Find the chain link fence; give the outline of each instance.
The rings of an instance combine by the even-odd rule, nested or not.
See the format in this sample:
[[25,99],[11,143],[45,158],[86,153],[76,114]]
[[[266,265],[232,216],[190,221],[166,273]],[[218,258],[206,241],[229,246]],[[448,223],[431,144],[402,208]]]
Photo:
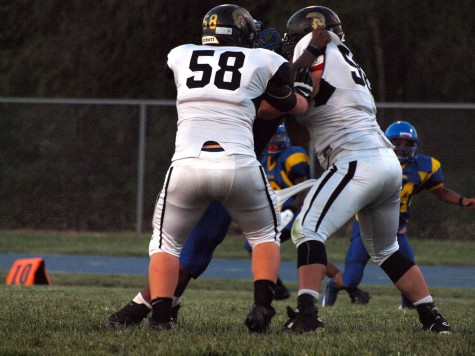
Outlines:
[[[150,232],[154,205],[173,153],[176,128],[176,109],[173,101],[158,100],[42,99],[0,98],[0,229],[35,229],[101,231],[123,231]],[[394,120],[407,120],[417,128],[421,140],[420,153],[433,156],[441,161],[446,180],[446,186],[466,196],[475,196],[475,139],[475,104],[427,104],[379,103],[378,118],[383,131]],[[411,237],[446,239],[473,239],[475,235],[475,217],[472,211],[438,201],[425,191],[413,200],[413,222],[411,226]],[[315,176],[320,174],[320,168],[315,166]]]

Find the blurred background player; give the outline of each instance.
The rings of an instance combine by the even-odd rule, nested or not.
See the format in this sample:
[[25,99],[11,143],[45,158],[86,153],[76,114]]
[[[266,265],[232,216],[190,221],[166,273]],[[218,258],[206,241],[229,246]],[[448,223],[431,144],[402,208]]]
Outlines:
[[[415,261],[413,249],[408,241],[407,228],[410,217],[410,205],[414,196],[425,190],[430,191],[434,197],[443,202],[468,208],[475,209],[475,198],[466,198],[444,186],[444,176],[442,170],[441,163],[434,157],[418,154],[420,141],[415,127],[406,121],[398,121],[391,124],[385,132],[386,137],[393,143],[395,152],[401,164],[403,175],[401,195],[399,226],[397,236],[400,249],[406,256]],[[334,278],[327,283],[322,300],[322,306],[334,306],[339,291],[344,288],[353,288],[358,286],[363,277],[364,269],[370,257],[363,245],[358,220],[354,219],[351,235],[351,243],[346,255],[344,273],[337,274]],[[414,305],[402,294],[402,302],[399,308],[404,310],[415,309]]]
[[[300,146],[292,146],[284,125],[280,125],[268,144],[260,160],[269,181],[270,185],[273,190],[281,190],[296,185],[312,177],[310,170],[309,159],[305,149]],[[282,221],[281,230],[281,244],[291,238],[291,229],[296,215],[299,213],[308,190],[305,190],[286,201],[283,205],[281,211],[281,217]],[[353,304],[367,304],[371,295],[357,287],[346,289]],[[283,300],[290,297],[290,292],[279,277],[278,277],[274,298],[277,300]],[[327,276],[332,277],[341,272],[338,267],[329,262],[327,266]],[[252,249],[247,241],[243,247],[252,255]]]

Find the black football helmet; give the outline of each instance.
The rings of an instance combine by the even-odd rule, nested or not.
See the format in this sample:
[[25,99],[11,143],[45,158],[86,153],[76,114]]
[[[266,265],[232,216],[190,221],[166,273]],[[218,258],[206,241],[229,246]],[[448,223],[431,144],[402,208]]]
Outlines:
[[255,21],[247,10],[239,6],[230,4],[225,4],[213,8],[203,17],[202,32],[202,45],[209,45],[233,46],[244,47],[253,47],[256,35],[259,29],[259,23]]
[[298,11],[291,16],[288,21],[286,27],[286,32],[284,35],[282,52],[284,57],[288,59],[292,59],[294,49],[299,40],[318,26],[321,25],[325,26],[327,30],[334,33],[344,42],[344,35],[340,20],[336,13],[330,9],[322,6],[309,6]]

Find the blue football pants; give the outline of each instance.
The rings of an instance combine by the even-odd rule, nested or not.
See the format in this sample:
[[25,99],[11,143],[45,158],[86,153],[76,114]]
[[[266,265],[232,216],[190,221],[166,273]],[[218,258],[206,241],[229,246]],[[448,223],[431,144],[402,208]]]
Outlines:
[[214,250],[224,239],[227,234],[232,218],[218,202],[211,202],[198,223],[187,238],[180,255],[180,263],[190,274],[194,279],[198,278],[207,268],[212,258]]
[[[364,269],[370,257],[363,244],[358,221],[354,220],[351,235],[351,241],[345,259],[345,268],[343,276],[343,282],[346,287],[356,287],[360,284],[363,277]],[[409,242],[407,234],[398,234],[397,237],[400,251],[410,258],[413,262],[415,261],[414,252]],[[413,304],[402,295],[402,306],[408,306]]]

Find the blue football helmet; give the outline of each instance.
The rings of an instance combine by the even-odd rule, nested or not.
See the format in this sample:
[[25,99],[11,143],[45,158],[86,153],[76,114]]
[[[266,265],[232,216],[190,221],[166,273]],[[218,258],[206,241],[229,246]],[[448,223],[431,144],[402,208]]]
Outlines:
[[269,142],[267,146],[267,153],[271,156],[276,156],[291,146],[290,140],[285,129],[285,127],[282,123],[277,129],[275,133]]
[[256,24],[258,31],[254,39],[254,48],[262,48],[271,50],[279,54],[281,53],[282,46],[283,42],[281,36],[277,30],[273,28],[267,28],[262,30],[263,26],[262,22],[257,21]]
[[[405,121],[398,121],[393,123],[386,129],[385,134],[387,138],[391,141],[395,147],[395,152],[398,157],[399,161],[402,163],[413,161],[416,157],[419,144],[419,140],[417,132],[415,128],[409,123]],[[413,145],[409,147],[394,144],[394,139],[404,139],[410,141]]]

